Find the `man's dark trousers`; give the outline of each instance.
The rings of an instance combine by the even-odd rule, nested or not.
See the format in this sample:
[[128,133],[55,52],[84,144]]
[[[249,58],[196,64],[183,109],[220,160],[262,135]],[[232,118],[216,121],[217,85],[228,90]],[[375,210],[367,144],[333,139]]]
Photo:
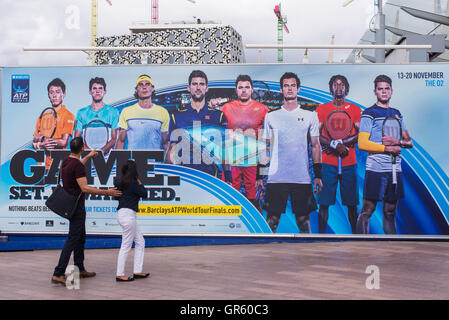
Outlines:
[[69,262],[72,250],[74,254],[74,263],[79,269],[79,271],[84,271],[84,247],[86,239],[86,230],[85,226],[86,214],[85,208],[84,201],[81,200],[77,207],[76,213],[74,215],[70,220],[68,237],[62,250],[58,264],[54,271],[54,276],[60,276],[64,275]]

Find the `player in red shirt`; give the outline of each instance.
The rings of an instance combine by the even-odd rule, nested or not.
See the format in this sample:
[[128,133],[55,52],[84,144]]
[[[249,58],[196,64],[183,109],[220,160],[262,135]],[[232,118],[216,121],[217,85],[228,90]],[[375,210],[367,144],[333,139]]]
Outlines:
[[[318,217],[320,233],[326,233],[329,206],[335,204],[337,186],[340,181],[340,191],[343,205],[348,206],[348,217],[351,227],[352,233],[356,233],[356,226],[358,215],[357,210],[357,206],[359,202],[357,188],[355,143],[357,142],[361,116],[361,108],[344,100],[349,92],[349,84],[347,78],[341,75],[334,75],[329,82],[329,89],[333,96],[333,101],[321,105],[316,109],[320,124],[320,141],[323,149],[322,160],[322,173],[323,189],[318,195],[319,210]],[[343,110],[349,115],[352,121],[352,127],[349,135],[346,139],[338,140],[332,140],[326,129],[326,122],[330,113],[335,110]],[[339,172],[339,157],[341,160],[341,172]]]
[[232,129],[231,133],[236,132],[235,139],[238,139],[238,134],[244,134],[243,144],[245,145],[245,150],[244,154],[234,154],[240,152],[233,152],[229,159],[231,166],[233,185],[235,189],[240,190],[242,179],[246,193],[246,197],[258,208],[258,202],[256,198],[256,189],[257,157],[250,154],[257,151],[257,141],[259,130],[263,129],[263,122],[266,114],[269,110],[267,106],[252,99],[251,96],[254,90],[252,79],[247,75],[239,75],[236,80],[235,85],[237,100],[225,104],[221,109],[228,121],[228,129]]

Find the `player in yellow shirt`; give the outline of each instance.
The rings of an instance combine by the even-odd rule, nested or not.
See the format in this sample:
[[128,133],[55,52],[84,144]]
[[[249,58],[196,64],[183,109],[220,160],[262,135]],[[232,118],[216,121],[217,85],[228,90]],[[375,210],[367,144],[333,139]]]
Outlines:
[[141,149],[139,150],[163,149],[166,151],[168,147],[168,132],[170,119],[168,111],[164,108],[153,103],[152,100],[155,90],[152,79],[147,75],[140,75],[136,82],[136,87],[135,96],[139,101],[135,104],[123,109],[120,115],[119,122],[120,131],[118,137],[116,145],[116,149],[123,149],[125,145],[126,138],[128,143],[127,148],[133,150]]

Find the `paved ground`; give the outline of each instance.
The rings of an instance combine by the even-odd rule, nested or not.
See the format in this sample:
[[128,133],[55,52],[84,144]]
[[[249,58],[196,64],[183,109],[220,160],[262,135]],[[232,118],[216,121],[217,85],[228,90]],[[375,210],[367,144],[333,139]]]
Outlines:
[[[177,247],[154,247],[146,249],[144,271],[151,271],[151,277],[128,283],[118,283],[114,280],[118,249],[86,249],[86,269],[97,272],[97,277],[80,280],[80,288],[72,290],[49,283],[52,271],[58,259],[60,250],[51,250],[16,252],[0,252],[0,299],[88,300],[93,299],[204,300],[234,300],[367,299],[449,299],[449,242],[354,241],[287,243]],[[127,271],[132,272],[132,252],[128,260]]]

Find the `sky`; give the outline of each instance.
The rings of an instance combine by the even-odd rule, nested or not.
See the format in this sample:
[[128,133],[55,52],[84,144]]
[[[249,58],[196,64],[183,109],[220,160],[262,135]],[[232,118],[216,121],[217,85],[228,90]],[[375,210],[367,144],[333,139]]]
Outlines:
[[[0,66],[76,65],[84,65],[89,64],[86,54],[81,52],[24,52],[22,47],[67,47],[90,46],[90,0],[0,0]],[[287,17],[287,23],[290,33],[284,35],[284,44],[330,44],[331,36],[335,34],[335,44],[356,44],[366,29],[374,11],[373,0],[356,0],[347,7],[343,7],[344,0],[282,0],[282,13]],[[244,44],[277,44],[277,21],[272,8],[281,0],[196,0],[195,4],[186,0],[159,0],[159,22],[191,21],[198,17],[203,21],[211,20],[227,25],[231,25],[242,35]],[[150,21],[150,0],[111,0],[113,5],[109,6],[105,0],[99,0],[99,36],[130,34],[129,28],[134,21]],[[326,63],[329,54],[328,50],[309,50],[309,62],[314,63]],[[304,50],[284,50],[284,63],[301,63]],[[264,50],[261,54],[261,62],[274,63],[277,59],[277,50]],[[257,63],[258,51],[254,49],[245,49],[246,63]],[[334,62],[340,62],[348,56],[351,50],[335,50],[334,55]]]

